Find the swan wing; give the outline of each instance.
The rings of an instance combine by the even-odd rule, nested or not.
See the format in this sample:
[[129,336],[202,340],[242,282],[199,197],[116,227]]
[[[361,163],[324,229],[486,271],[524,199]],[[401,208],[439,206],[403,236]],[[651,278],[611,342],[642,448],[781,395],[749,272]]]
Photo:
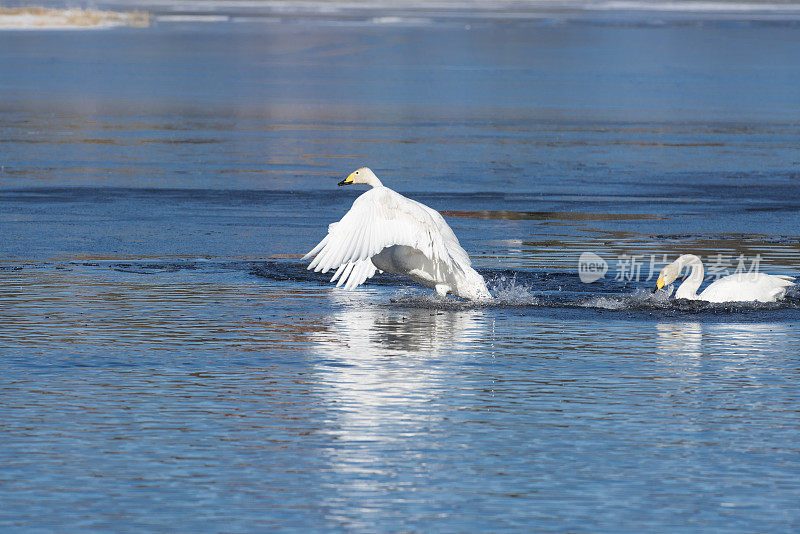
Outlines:
[[331,269],[338,269],[332,280],[337,280],[347,288],[355,287],[375,274],[376,269],[370,259],[385,248],[396,245],[405,245],[418,250],[432,261],[445,267],[462,271],[470,265],[469,257],[460,245],[455,235],[439,213],[425,205],[410,199],[385,187],[376,187],[359,196],[340,221],[329,226],[329,234],[302,259],[314,258],[307,268],[318,272],[326,272]]
[[345,289],[351,289],[361,284],[367,279],[372,277],[377,270],[370,258],[358,261],[345,263],[339,266],[330,281],[333,282],[338,279],[337,287],[345,285]]
[[700,299],[712,302],[756,301],[765,302],[772,302],[783,297],[787,288],[794,285],[793,277],[782,275],[771,275],[763,273],[744,273],[731,275],[721,278],[710,285],[699,295]]

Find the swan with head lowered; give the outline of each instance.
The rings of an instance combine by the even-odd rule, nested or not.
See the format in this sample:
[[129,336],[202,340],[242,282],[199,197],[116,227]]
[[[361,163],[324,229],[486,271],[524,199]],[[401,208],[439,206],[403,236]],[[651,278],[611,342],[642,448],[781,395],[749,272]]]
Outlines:
[[684,267],[690,267],[690,274],[678,288],[674,297],[692,300],[701,300],[715,303],[755,301],[762,302],[774,302],[783,297],[789,287],[794,286],[794,277],[751,272],[734,274],[722,277],[711,284],[701,293],[696,294],[704,278],[704,270],[702,262],[699,257],[691,254],[686,254],[680,256],[673,262],[662,269],[656,284],[658,289],[671,284],[679,277]]
[[404,275],[443,296],[449,293],[470,300],[482,300],[491,298],[483,277],[471,267],[470,259],[453,232],[439,213],[425,205],[410,199],[384,186],[369,168],[363,167],[353,172],[337,185],[364,184],[372,188],[359,196],[340,221],[329,225],[328,235],[302,259],[314,258],[307,268],[322,273],[337,269],[330,282],[338,281],[337,286],[344,285],[345,289],[354,289],[378,271]]

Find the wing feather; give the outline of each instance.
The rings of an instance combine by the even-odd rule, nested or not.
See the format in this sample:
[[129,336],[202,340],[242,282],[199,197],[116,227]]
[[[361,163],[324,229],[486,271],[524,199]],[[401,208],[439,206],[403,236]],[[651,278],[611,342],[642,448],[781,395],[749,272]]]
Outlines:
[[301,260],[306,260],[317,254],[327,243],[330,235],[326,235],[324,239],[310,251],[301,258]]
[[362,259],[361,253],[364,244],[366,231],[369,227],[369,217],[362,216],[361,220],[359,222],[359,226],[349,237],[350,241],[347,247],[347,251],[343,254],[343,258],[352,259],[354,261],[358,261]]
[[332,278],[331,277],[330,282],[336,281],[338,277],[339,278],[343,271],[346,266],[346,264],[342,264],[336,271]]
[[345,289],[352,289],[364,282],[367,279],[373,276],[377,270],[371,260],[367,259],[358,263],[356,268],[352,271]]
[[353,269],[357,262],[351,262],[346,264],[345,268],[337,284],[337,288],[338,287],[342,286],[348,279]]
[[360,272],[362,271],[364,263],[368,260],[356,263],[354,268],[351,272],[345,288],[349,290],[353,288],[357,285],[357,281],[360,276]]

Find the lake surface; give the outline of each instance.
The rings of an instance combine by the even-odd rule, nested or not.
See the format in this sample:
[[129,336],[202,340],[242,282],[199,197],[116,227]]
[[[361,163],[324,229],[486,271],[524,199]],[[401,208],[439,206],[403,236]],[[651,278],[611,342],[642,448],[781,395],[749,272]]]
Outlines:
[[[744,306],[678,302],[652,292],[657,270],[683,252],[701,255],[711,275],[755,266],[763,272],[798,275],[800,267],[800,16],[794,11],[632,11],[502,7],[479,13],[442,9],[343,8],[284,14],[256,4],[151,3],[151,26],[94,31],[0,31],[0,508],[0,528],[16,532],[137,531],[230,532],[263,531],[796,531],[800,526],[800,292],[793,289],[781,303]],[[363,164],[372,167],[385,184],[442,212],[497,298],[485,306],[440,298],[402,278],[383,275],[348,293],[300,261],[363,190],[334,184]],[[598,254],[609,270],[595,283],[580,282],[577,265],[584,251]]]

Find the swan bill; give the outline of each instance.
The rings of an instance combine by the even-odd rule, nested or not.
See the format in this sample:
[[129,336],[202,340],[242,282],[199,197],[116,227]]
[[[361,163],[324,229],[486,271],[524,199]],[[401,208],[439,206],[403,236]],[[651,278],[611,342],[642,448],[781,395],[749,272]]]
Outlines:
[[355,176],[359,173],[356,171],[348,175],[349,176],[337,184],[338,186],[349,185],[353,184]]
[[663,275],[662,275],[657,279],[656,286],[658,290],[659,290],[663,288],[665,284],[665,281]]

